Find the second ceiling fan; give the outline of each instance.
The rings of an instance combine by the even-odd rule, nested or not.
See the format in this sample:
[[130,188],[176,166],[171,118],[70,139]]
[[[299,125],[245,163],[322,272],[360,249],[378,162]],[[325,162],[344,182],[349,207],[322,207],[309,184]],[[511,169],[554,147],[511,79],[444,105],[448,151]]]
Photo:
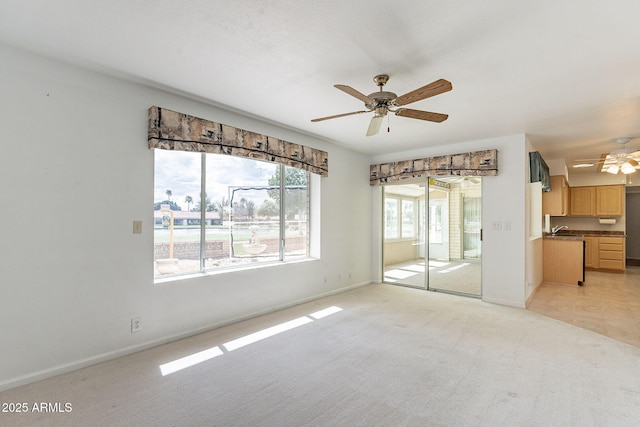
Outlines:
[[573,168],[588,168],[599,164],[599,171],[603,172],[607,172],[615,175],[621,172],[626,175],[637,172],[640,168],[640,150],[626,148],[626,143],[638,138],[632,137],[620,137],[612,140],[619,144],[621,148],[613,151],[607,154],[602,154],[599,159],[580,159],[573,162]]
[[337,84],[334,87],[364,102],[366,110],[357,111],[313,119],[312,123],[335,118],[364,113],[375,112],[368,129],[366,135],[371,136],[378,133],[384,118],[388,112],[392,112],[399,116],[435,122],[441,122],[447,119],[448,115],[444,114],[412,109],[406,108],[402,108],[402,106],[440,94],[452,90],[452,85],[448,80],[440,79],[403,95],[399,96],[392,92],[384,91],[382,89],[389,79],[388,75],[382,74],[374,77],[374,81],[379,88],[379,91],[366,95],[349,86]]

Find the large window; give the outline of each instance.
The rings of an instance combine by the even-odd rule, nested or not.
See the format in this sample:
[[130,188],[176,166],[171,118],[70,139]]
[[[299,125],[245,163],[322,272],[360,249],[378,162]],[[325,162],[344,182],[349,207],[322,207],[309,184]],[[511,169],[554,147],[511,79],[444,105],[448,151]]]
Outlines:
[[402,199],[402,238],[413,238],[416,234],[415,224],[414,219],[414,210],[415,200]]
[[429,198],[429,213],[428,217],[429,231],[429,243],[442,243],[446,241],[446,235],[445,237],[446,228],[444,227],[443,214],[448,214],[448,199]]
[[385,207],[384,214],[385,232],[384,236],[386,240],[399,239],[414,239],[418,237],[419,227],[419,221],[417,221],[417,199],[414,197],[390,195],[385,195]]
[[156,278],[174,274],[183,274],[301,258],[309,256],[309,173],[302,170],[282,165],[233,156],[163,150],[155,150],[154,213],[154,257]]
[[384,220],[385,224],[385,239],[395,239],[399,238],[399,228],[400,230],[399,221],[399,207],[398,207],[400,200],[395,198],[385,198],[385,216]]

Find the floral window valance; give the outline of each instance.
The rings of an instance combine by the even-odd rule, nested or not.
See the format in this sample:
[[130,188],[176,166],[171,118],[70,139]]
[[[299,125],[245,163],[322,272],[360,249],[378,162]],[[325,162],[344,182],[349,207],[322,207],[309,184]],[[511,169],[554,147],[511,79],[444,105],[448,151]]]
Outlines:
[[374,186],[406,179],[433,176],[497,176],[497,149],[479,151],[441,156],[371,165],[370,169],[370,185]]
[[323,176],[328,176],[328,153],[324,151],[315,149],[256,133],[180,113],[155,106],[149,108],[149,119],[148,138],[149,148],[232,155],[283,164],[308,171]]

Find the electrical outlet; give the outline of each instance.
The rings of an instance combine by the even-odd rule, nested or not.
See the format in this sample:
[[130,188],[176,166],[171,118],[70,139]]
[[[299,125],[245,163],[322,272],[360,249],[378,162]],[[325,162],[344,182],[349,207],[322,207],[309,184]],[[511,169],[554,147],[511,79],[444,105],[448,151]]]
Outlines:
[[135,317],[131,319],[131,333],[133,333],[141,331],[142,329],[141,317]]
[[502,229],[502,222],[500,221],[494,221],[493,224],[493,231],[501,231]]
[[142,221],[138,220],[134,220],[133,223],[133,234],[141,234],[142,232]]
[[503,221],[503,227],[502,227],[504,231],[511,231],[511,222],[509,221]]

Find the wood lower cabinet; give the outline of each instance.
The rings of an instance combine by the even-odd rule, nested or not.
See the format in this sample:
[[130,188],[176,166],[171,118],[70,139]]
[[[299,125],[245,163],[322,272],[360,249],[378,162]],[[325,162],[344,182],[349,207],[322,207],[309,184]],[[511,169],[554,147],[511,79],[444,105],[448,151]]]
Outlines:
[[543,239],[543,280],[547,282],[578,285],[583,279],[583,240],[545,239]]
[[600,238],[596,237],[585,236],[584,240],[586,244],[585,247],[585,268],[597,269],[599,265],[599,251],[598,247],[599,239]]
[[598,269],[614,270],[619,271],[625,271],[625,237],[598,237]]
[[621,271],[625,271],[625,238],[621,237],[601,236],[603,237],[591,236],[584,236],[585,244],[585,267],[589,269],[606,270]]

